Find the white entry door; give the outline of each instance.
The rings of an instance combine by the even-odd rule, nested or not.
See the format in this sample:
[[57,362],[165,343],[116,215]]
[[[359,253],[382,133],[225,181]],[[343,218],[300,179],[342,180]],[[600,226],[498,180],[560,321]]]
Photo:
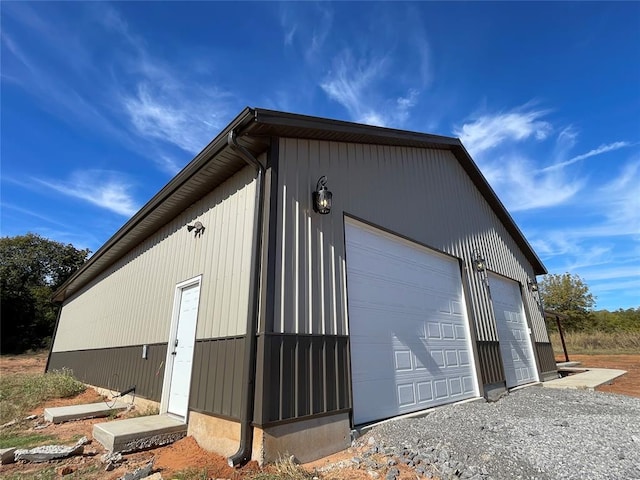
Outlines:
[[489,281],[491,297],[498,333],[500,349],[506,378],[507,388],[510,388],[537,381],[538,375],[528,326],[526,320],[520,289],[517,282],[489,273]]
[[167,412],[173,415],[186,420],[191,380],[193,356],[198,310],[200,287],[200,277],[194,281],[186,282],[177,286],[176,297],[177,307],[174,311],[174,333],[168,346],[168,360],[167,364],[170,370]]
[[476,396],[478,392],[459,265],[457,260],[414,243],[354,221],[348,220],[345,225],[349,327],[351,355],[354,424],[361,424]]

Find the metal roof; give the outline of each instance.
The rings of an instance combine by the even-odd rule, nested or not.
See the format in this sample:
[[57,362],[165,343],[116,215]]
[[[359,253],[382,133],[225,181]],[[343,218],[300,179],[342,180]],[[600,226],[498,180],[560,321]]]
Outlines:
[[521,232],[460,141],[455,138],[366,125],[257,108],[253,109],[247,107],[223,130],[180,172],[110,238],[75,274],[66,281],[54,295],[53,301],[63,301],[84,286],[107,268],[181,212],[243,168],[247,164],[227,145],[227,136],[232,129],[238,132],[238,141],[256,156],[265,151],[274,137],[300,138],[355,143],[364,143],[450,150],[457,159],[530,261],[537,276],[548,272]]

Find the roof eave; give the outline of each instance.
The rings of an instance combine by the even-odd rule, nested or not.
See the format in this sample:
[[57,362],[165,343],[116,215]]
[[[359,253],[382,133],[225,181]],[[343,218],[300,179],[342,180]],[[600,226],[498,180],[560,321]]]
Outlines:
[[243,127],[255,118],[255,111],[247,106],[221,133],[217,136],[190,162],[155,195],[101,247],[68,279],[60,287],[53,295],[52,302],[61,302],[65,300],[68,288],[82,276],[108,252],[147,217],[160,205],[206,165],[213,157],[227,146],[227,136],[231,130]]

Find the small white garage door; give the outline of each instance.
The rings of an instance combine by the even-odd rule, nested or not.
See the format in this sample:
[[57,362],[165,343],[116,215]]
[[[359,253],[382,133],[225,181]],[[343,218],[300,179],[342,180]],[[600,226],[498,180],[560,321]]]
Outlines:
[[459,268],[456,260],[421,246],[354,221],[347,220],[345,227],[347,264],[348,306],[350,334],[354,423],[361,424],[476,396],[478,392]]
[[491,297],[497,328],[502,359],[505,372],[507,387],[510,388],[537,381],[538,377],[529,331],[526,320],[520,289],[517,282],[489,273],[489,281]]

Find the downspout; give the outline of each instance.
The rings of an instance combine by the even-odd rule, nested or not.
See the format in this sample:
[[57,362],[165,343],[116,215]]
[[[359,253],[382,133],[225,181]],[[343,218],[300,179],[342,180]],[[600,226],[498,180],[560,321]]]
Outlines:
[[244,374],[243,376],[246,380],[242,387],[241,408],[240,420],[241,424],[240,443],[238,451],[228,459],[228,464],[233,467],[241,465],[251,460],[253,437],[253,429],[251,425],[253,416],[255,387],[257,328],[259,311],[259,294],[261,273],[264,199],[264,183],[265,167],[244,147],[237,142],[236,131],[232,130],[228,133],[227,144],[241,156],[246,163],[257,170],[254,227],[255,236],[252,248],[252,257],[251,282],[249,294],[249,300],[251,305],[247,320],[245,343]]

